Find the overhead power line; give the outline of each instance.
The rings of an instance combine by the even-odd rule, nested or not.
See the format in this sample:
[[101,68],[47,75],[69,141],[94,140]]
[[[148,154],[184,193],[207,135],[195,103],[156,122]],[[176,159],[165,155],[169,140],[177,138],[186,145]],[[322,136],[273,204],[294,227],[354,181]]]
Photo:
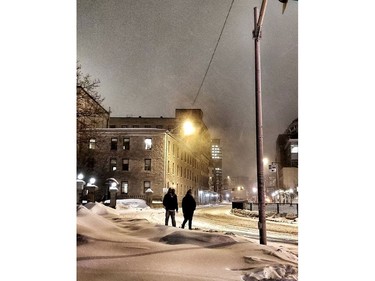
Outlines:
[[210,60],[207,68],[201,83],[197,93],[193,102],[192,105],[194,105],[200,93],[201,89],[203,85],[208,72],[217,48],[222,35],[224,29],[230,12],[233,5],[234,0],[232,0],[232,1],[227,14],[222,28],[219,36],[215,47]]

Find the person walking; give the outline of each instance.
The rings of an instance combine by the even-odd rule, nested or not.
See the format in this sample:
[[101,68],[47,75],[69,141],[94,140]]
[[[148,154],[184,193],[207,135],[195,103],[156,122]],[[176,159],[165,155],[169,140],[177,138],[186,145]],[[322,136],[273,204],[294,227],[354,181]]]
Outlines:
[[164,196],[163,200],[163,204],[166,210],[165,219],[165,225],[168,226],[169,217],[171,217],[172,225],[174,227],[176,227],[176,222],[175,217],[176,211],[178,214],[178,204],[177,195],[175,194],[175,190],[171,188],[169,188],[168,193]]
[[192,195],[192,191],[193,190],[189,189],[186,194],[182,201],[182,208],[183,212],[184,220],[181,226],[181,228],[184,228],[187,221],[190,231],[192,228],[192,221],[194,212],[196,208],[196,202],[193,196]]

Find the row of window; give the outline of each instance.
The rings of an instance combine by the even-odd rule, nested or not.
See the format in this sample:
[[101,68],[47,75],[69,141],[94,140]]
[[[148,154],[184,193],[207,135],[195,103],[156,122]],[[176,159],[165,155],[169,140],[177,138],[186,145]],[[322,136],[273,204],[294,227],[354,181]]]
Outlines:
[[193,171],[188,168],[177,165],[175,165],[174,161],[171,166],[170,164],[170,161],[168,161],[167,168],[167,172],[168,174],[172,173],[174,175],[176,172],[176,175],[182,177],[186,179],[191,180],[197,181],[197,177],[194,175]]
[[[152,138],[145,138],[144,142],[144,146],[145,150],[151,150],[152,148]],[[123,138],[122,149],[125,150],[130,150],[130,138],[126,137],[127,138]],[[118,138],[111,138],[110,149],[111,150],[117,150],[118,148]],[[91,138],[89,141],[89,149],[95,149],[97,148],[96,144],[96,140],[95,138]]]
[[[116,171],[117,169],[117,158],[110,158],[110,171]],[[122,161],[122,166],[121,166],[123,171],[129,171],[129,159],[127,158],[123,158]],[[144,170],[147,171],[151,171],[151,159],[144,159]]]
[[[178,194],[185,194],[188,189],[192,188],[191,186],[185,185],[187,186],[180,185],[180,187],[178,183],[172,183],[172,185],[176,187],[176,190]],[[121,193],[124,194],[128,194],[129,192],[129,187],[130,189],[129,182],[127,181],[121,181]],[[143,192],[145,193],[147,189],[151,188],[151,181],[144,181],[143,184]],[[170,186],[170,184],[168,181],[167,186]]]
[[[194,175],[193,171],[187,168],[183,168],[182,166],[176,165],[176,170],[175,167],[175,163],[172,163],[172,165],[170,165],[170,161],[168,161],[167,170],[168,174],[172,172],[173,175],[176,171],[177,176],[183,177],[183,178],[196,181],[197,180],[195,175]],[[123,158],[121,168],[122,166],[122,171],[129,171],[130,168],[129,163],[130,163],[129,158]],[[117,169],[117,158],[110,158],[110,171],[116,171]],[[151,171],[151,159],[144,159],[144,170],[147,171]]]
[[[188,153],[186,151],[182,151],[180,154],[180,149],[178,145],[173,144],[171,145],[169,140],[168,142],[168,153],[171,153],[171,148],[172,150],[172,155],[177,157],[189,164],[193,166],[193,168],[197,168],[198,164],[196,159]],[[144,149],[147,150],[151,150],[153,145],[152,138],[145,138],[144,141]],[[124,137],[123,140],[122,145],[122,149],[125,150],[130,150],[130,138],[128,137]],[[111,150],[117,150],[118,148],[118,138],[111,138],[111,142],[110,147]],[[95,138],[91,138],[89,142],[89,149],[96,149],[96,140]],[[115,169],[114,165],[118,166],[114,162],[113,165],[111,163],[111,170]]]
[[[141,128],[140,125],[135,125],[137,124],[132,125],[128,125],[124,124],[119,127],[124,128]],[[162,129],[163,129],[163,125],[156,125],[155,128]],[[152,128],[152,126],[150,125],[144,125],[143,128]],[[109,125],[110,128],[115,128],[118,126],[114,125]],[[169,126],[168,125],[167,129],[170,130],[173,128]]]
[[[121,184],[121,193],[126,194],[128,194],[129,190],[129,185],[128,181],[122,181]],[[143,188],[144,188],[143,192],[144,192],[149,188],[151,188],[151,182],[149,181],[144,181]]]
[[175,156],[177,157],[175,158],[179,158],[185,162],[191,165],[195,168],[197,168],[198,164],[196,159],[195,158],[185,151],[181,151],[181,153],[180,154],[180,149],[178,145],[172,144],[171,146],[170,141],[168,141],[168,146],[167,150],[169,155],[171,152],[171,147],[172,149],[172,155]]

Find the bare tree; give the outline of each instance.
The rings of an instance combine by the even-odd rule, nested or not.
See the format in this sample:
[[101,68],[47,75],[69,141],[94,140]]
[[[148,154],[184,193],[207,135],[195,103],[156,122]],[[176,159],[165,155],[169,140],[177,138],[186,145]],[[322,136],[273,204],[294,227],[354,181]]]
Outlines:
[[110,112],[105,109],[102,105],[104,98],[102,98],[98,91],[100,80],[98,79],[92,79],[89,74],[83,74],[81,65],[77,62],[77,102],[76,106],[77,114],[77,136],[77,172],[82,172],[87,176],[93,176],[97,178],[98,182],[98,187],[105,180],[109,169],[109,165],[106,166],[108,155],[107,150],[104,143],[100,141],[101,135],[99,128],[107,128],[108,126]]
[[101,96],[98,91],[100,80],[98,79],[93,79],[90,74],[84,74],[82,71],[82,65],[77,60],[77,67],[76,71],[77,79],[76,78],[77,83],[77,87],[82,87],[86,92],[90,94],[90,95],[97,103],[101,104],[105,100]]

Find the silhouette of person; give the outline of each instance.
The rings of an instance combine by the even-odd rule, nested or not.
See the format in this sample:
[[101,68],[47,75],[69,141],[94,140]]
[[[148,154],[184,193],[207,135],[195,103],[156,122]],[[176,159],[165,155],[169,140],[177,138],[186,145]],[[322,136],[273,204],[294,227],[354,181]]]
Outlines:
[[183,212],[184,220],[181,226],[181,228],[184,228],[187,221],[190,231],[192,228],[192,221],[194,212],[196,208],[196,202],[193,196],[192,195],[192,191],[193,190],[189,189],[186,194],[182,201],[182,208]]
[[164,196],[163,200],[163,204],[166,210],[165,219],[165,223],[166,227],[168,225],[169,217],[171,217],[172,225],[174,227],[176,227],[176,222],[175,217],[176,211],[178,214],[178,204],[177,195],[175,194],[175,190],[171,188],[170,187],[166,195]]

